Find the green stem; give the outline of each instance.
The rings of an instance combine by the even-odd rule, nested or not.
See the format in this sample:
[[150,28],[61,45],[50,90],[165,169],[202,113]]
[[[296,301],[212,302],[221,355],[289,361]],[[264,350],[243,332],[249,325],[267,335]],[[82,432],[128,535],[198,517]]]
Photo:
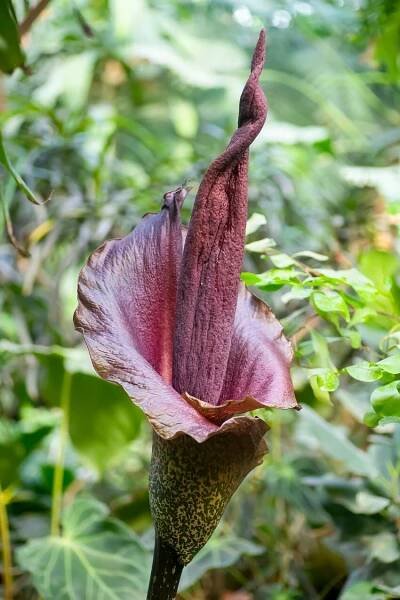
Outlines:
[[7,510],[7,501],[0,487],[0,535],[2,547],[3,565],[4,600],[12,600],[13,596],[13,587],[12,564],[12,558],[10,538],[9,525]]
[[54,471],[52,495],[51,530],[51,536],[57,536],[60,534],[60,519],[62,506],[63,492],[64,466],[65,451],[68,437],[69,423],[70,396],[71,384],[71,374],[65,371],[63,381],[61,393],[61,407],[62,411],[59,442],[58,453]]
[[151,572],[147,600],[175,600],[183,566],[179,560],[176,552],[170,545],[165,542],[156,534],[152,570]]

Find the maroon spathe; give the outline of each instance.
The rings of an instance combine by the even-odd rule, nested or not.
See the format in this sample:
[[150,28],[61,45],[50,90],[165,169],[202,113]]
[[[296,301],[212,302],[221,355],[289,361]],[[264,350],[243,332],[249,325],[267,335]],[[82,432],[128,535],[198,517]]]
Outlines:
[[256,408],[267,407],[292,408],[297,406],[289,373],[292,351],[279,323],[266,305],[251,295],[239,281],[243,258],[245,229],[247,214],[247,190],[248,148],[263,126],[266,114],[266,102],[258,80],[264,63],[265,35],[261,32],[253,57],[251,73],[240,99],[239,125],[227,148],[209,167],[199,187],[186,239],[180,221],[180,209],[187,193],[184,186],[165,194],[160,213],[145,216],[136,228],[125,238],[106,242],[94,252],[80,274],[78,288],[79,305],[75,314],[75,326],[83,334],[95,368],[102,377],[120,384],[147,415],[156,432],[166,440],[184,434],[201,443],[216,434],[238,429],[242,431],[255,429],[257,419],[239,414]]

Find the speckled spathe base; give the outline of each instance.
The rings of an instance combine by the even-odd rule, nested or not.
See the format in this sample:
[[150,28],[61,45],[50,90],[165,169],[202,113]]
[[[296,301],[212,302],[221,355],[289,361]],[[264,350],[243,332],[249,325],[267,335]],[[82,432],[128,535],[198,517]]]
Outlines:
[[221,518],[229,500],[246,475],[261,462],[268,448],[263,438],[268,426],[260,419],[247,417],[243,419],[243,428],[239,427],[225,433],[217,434],[200,445],[186,434],[168,442],[154,433],[152,457],[150,472],[150,504],[155,527],[159,537],[169,543],[175,550],[182,564],[188,564],[209,539]]

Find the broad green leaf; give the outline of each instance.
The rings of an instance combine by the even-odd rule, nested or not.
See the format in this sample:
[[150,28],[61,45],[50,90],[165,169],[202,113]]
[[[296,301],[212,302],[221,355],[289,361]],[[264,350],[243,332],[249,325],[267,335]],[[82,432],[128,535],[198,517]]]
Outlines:
[[261,280],[260,276],[256,274],[248,272],[242,272],[241,275],[241,280],[247,285],[254,285],[258,284]]
[[21,421],[16,422],[7,420],[4,418],[0,420],[0,485],[3,489],[12,484],[18,482],[20,473],[19,470],[24,461],[49,433],[52,429],[52,425],[31,422]]
[[377,380],[382,377],[382,369],[374,363],[366,361],[361,361],[349,366],[344,369],[350,376],[359,381],[368,382],[372,382]]
[[0,70],[6,73],[10,73],[16,68],[24,65],[24,54],[20,45],[20,39],[17,21],[13,5],[11,0],[2,0],[0,3]]
[[377,388],[372,392],[371,401],[373,407],[377,414],[383,417],[400,417],[400,381],[393,381],[393,382]]
[[339,314],[347,321],[349,320],[350,316],[348,307],[342,296],[338,292],[330,291],[323,292],[317,291],[312,294],[311,299],[316,311],[328,318],[332,314]]
[[335,284],[344,284],[353,288],[360,296],[369,300],[372,294],[376,294],[376,288],[371,280],[363,275],[361,272],[354,268],[351,269],[337,270],[325,268],[317,270],[320,274],[321,282],[325,281]]
[[367,542],[369,550],[369,555],[370,559],[375,559],[382,563],[392,563],[400,558],[400,551],[399,542],[396,536],[392,533],[388,531],[383,531],[368,538]]
[[270,249],[275,247],[276,243],[273,239],[269,238],[263,238],[263,239],[248,243],[245,247],[247,251],[251,252],[264,254],[268,253]]
[[109,516],[107,507],[94,499],[87,497],[81,497],[65,510],[63,518],[63,537],[51,537],[41,538],[30,541],[17,552],[17,559],[22,568],[31,573],[33,583],[44,600],[112,600],[144,600],[150,571],[150,555],[140,541],[125,525]]
[[367,411],[364,416],[363,422],[369,427],[373,428],[377,426],[380,422],[381,418],[378,414],[373,411]]
[[298,434],[302,443],[311,449],[318,449],[331,458],[341,463],[350,472],[360,475],[372,478],[376,476],[377,472],[373,463],[367,454],[358,448],[351,442],[347,438],[343,430],[325,420],[309,407],[304,405],[298,416]]
[[69,432],[71,441],[75,448],[91,465],[101,472],[138,436],[143,420],[142,412],[130,400],[121,387],[106,381],[96,375],[90,363],[87,352],[82,348],[69,349],[56,346],[49,347],[32,345],[24,346],[3,342],[0,346],[0,350],[13,352],[17,355],[32,354],[39,357],[43,365],[41,385],[41,394],[50,407],[59,405],[63,378],[66,370],[72,374],[69,419]]
[[291,266],[295,264],[295,262],[289,255],[281,253],[282,254],[270,254],[270,256],[269,257],[271,261],[277,268],[284,269]]
[[364,275],[374,282],[374,283],[379,290],[387,292],[391,290],[393,276],[399,268],[399,262],[397,257],[392,253],[374,249],[373,249],[361,254],[359,261],[360,269]]
[[266,218],[263,214],[259,213],[253,213],[249,218],[247,222],[246,229],[246,236],[248,236],[256,232],[259,228],[267,223],[267,219]]
[[345,588],[344,592],[340,595],[339,600],[387,600],[386,596],[376,590],[375,586],[372,582],[364,581],[360,581]]
[[96,376],[80,373],[75,373],[72,378],[69,429],[71,441],[80,454],[88,460],[97,470],[102,471],[138,436],[143,419],[140,409],[135,407],[123,390],[119,386],[105,381]]
[[182,591],[190,587],[202,577],[208,570],[226,568],[235,564],[243,555],[256,556],[264,553],[265,549],[261,546],[231,534],[223,534],[221,530],[217,530],[216,532],[188,566],[184,569],[179,589]]
[[303,258],[303,257],[307,258],[311,258],[318,261],[325,261],[329,260],[329,257],[325,255],[316,252],[305,250],[303,251],[297,252],[292,256],[295,258]]
[[313,290],[305,288],[297,287],[293,287],[290,291],[282,295],[282,302],[286,304],[287,303],[294,300],[300,300],[308,298],[311,294]]
[[369,303],[372,308],[391,314],[398,314],[400,309],[399,304],[398,287],[395,276],[399,269],[399,259],[394,253],[373,249],[361,254],[359,261],[360,270],[373,281],[379,293],[378,297],[373,298],[373,303]]
[[375,514],[380,512],[389,506],[390,500],[387,498],[375,495],[365,491],[361,491],[356,494],[355,500],[355,504],[351,511],[362,514]]
[[259,281],[256,285],[261,288],[265,290],[271,290],[278,289],[286,285],[299,285],[300,283],[301,272],[290,268],[284,269],[271,269],[268,271],[259,275]]
[[376,317],[376,311],[372,307],[368,307],[362,306],[364,307],[356,308],[353,313],[350,321],[350,325],[354,326],[358,324],[366,322],[372,318]]
[[393,354],[382,360],[377,363],[382,370],[388,373],[393,374],[400,374],[400,352],[396,352],[398,353]]

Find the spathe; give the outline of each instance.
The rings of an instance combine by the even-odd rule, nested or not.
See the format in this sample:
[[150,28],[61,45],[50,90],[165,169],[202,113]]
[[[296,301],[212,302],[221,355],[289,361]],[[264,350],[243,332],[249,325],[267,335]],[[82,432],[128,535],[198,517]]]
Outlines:
[[289,372],[292,352],[280,325],[268,307],[238,284],[243,256],[244,236],[247,213],[247,176],[248,148],[265,122],[266,103],[258,81],[264,61],[264,34],[261,33],[253,58],[252,71],[241,97],[238,128],[226,149],[208,168],[197,194],[192,217],[184,245],[179,211],[188,191],[183,187],[165,194],[160,213],[145,216],[136,228],[125,238],[106,242],[94,252],[80,274],[78,289],[79,304],[74,318],[76,328],[83,333],[95,368],[99,375],[122,386],[133,401],[143,409],[156,433],[166,440],[186,433],[198,443],[246,422],[250,428],[254,418],[234,415],[265,406],[283,408],[297,407]]

